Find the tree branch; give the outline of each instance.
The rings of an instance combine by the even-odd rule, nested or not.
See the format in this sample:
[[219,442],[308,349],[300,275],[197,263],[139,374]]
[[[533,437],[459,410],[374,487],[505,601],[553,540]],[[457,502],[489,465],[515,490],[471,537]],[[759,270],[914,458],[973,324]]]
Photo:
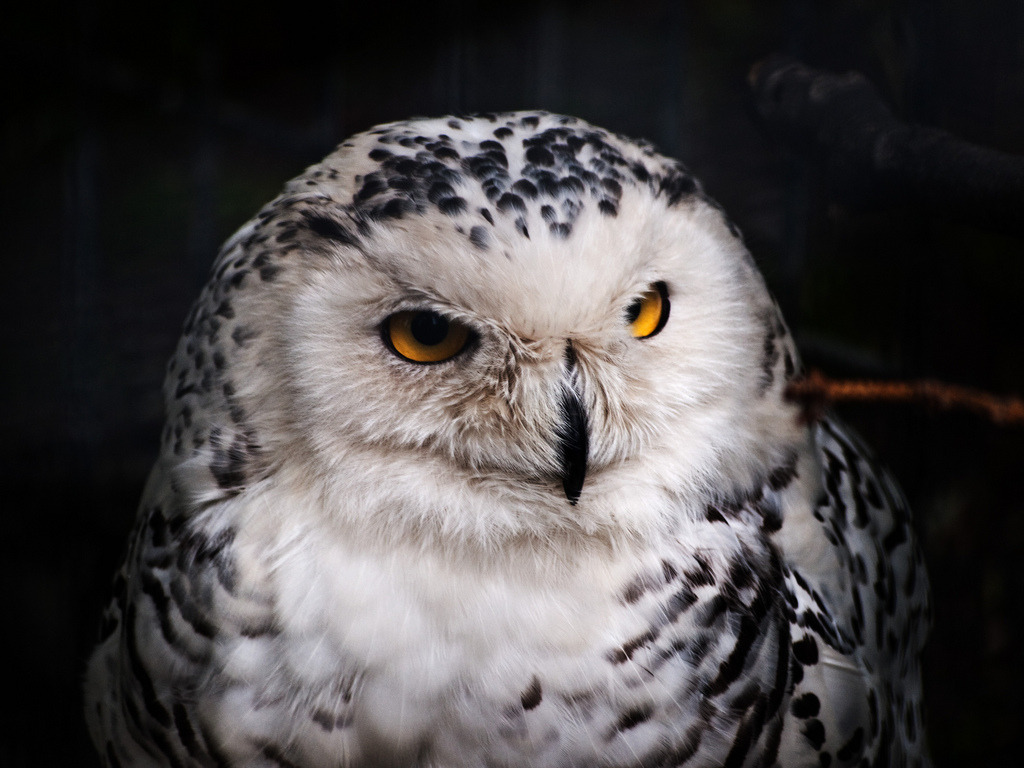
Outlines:
[[842,75],[814,70],[793,59],[774,56],[757,63],[750,72],[755,118],[776,140],[818,161],[824,169],[826,182],[837,199],[860,208],[908,206],[936,216],[948,216],[973,225],[1019,234],[1024,206],[1024,158],[973,145],[939,129],[904,123],[892,114],[870,82],[857,72]]
[[891,381],[839,380],[828,378],[813,369],[803,378],[792,382],[787,389],[787,398],[802,404],[807,421],[816,421],[829,404],[844,400],[906,402],[919,402],[943,409],[963,408],[985,416],[996,424],[1024,426],[1024,401],[1011,397],[1002,398],[977,389],[930,380],[910,381]]

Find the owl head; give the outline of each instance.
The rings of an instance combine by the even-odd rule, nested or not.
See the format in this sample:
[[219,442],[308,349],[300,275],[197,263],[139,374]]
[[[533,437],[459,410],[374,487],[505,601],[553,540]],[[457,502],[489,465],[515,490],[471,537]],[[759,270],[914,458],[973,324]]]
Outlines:
[[634,537],[681,524],[713,502],[749,492],[796,452],[804,433],[782,392],[797,363],[774,302],[736,230],[683,166],[645,145],[572,118],[542,113],[507,113],[389,123],[354,137],[299,177],[226,244],[192,313],[166,380],[168,411],[161,464],[197,508],[255,493],[279,500],[267,514],[311,514],[347,530],[375,535],[498,545],[525,536]]

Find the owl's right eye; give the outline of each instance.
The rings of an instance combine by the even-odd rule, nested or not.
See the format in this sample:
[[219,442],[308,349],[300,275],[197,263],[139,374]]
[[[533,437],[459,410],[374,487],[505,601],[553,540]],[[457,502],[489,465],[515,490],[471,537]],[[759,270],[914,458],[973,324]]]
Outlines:
[[389,347],[399,356],[411,362],[426,364],[442,362],[451,358],[460,353],[466,346],[470,339],[470,330],[463,324],[428,310],[415,310],[396,313],[385,320],[382,330],[384,338]]

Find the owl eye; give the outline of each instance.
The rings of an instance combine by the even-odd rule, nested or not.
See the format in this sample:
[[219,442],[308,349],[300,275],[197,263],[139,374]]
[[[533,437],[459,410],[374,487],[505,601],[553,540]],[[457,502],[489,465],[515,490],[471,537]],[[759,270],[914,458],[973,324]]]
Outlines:
[[382,330],[385,340],[393,351],[401,357],[412,362],[421,363],[438,363],[452,358],[464,349],[470,337],[470,331],[465,325],[448,319],[437,313],[426,310],[415,310],[396,313],[385,320]]
[[662,330],[669,316],[670,304],[668,297],[667,287],[664,282],[658,282],[653,285],[639,298],[626,308],[626,318],[633,336],[637,338],[648,338],[655,335]]

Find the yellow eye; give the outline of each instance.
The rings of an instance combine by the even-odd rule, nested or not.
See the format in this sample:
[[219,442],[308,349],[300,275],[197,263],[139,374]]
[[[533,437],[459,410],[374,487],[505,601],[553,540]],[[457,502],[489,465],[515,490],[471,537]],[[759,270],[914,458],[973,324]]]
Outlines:
[[627,308],[625,315],[633,336],[637,338],[648,338],[661,331],[668,319],[670,307],[666,285],[662,282],[658,282]]
[[385,340],[398,355],[407,360],[418,363],[438,363],[452,358],[464,349],[469,339],[469,329],[460,323],[449,320],[437,313],[425,310],[399,312],[391,316],[384,322],[383,333]]

